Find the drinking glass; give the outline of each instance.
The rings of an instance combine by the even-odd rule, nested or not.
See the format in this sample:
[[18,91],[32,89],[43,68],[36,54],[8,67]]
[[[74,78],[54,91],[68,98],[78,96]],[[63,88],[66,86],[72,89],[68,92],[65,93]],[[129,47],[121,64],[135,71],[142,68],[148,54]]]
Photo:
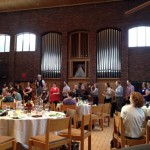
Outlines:
[[47,103],[45,106],[45,111],[49,111],[49,105]]

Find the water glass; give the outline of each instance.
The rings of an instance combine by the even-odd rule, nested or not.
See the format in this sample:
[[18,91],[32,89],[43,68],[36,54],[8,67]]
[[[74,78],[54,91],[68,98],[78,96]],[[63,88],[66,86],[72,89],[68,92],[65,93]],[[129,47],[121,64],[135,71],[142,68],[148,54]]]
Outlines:
[[47,103],[45,106],[45,111],[49,111],[49,105]]

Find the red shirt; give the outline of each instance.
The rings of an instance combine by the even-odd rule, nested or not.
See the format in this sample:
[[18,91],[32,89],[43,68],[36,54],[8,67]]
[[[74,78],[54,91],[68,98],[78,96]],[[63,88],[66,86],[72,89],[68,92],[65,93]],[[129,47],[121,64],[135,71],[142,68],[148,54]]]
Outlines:
[[60,96],[59,92],[60,94],[60,89],[57,87],[51,87],[50,90],[50,102],[57,101],[57,102],[60,101]]

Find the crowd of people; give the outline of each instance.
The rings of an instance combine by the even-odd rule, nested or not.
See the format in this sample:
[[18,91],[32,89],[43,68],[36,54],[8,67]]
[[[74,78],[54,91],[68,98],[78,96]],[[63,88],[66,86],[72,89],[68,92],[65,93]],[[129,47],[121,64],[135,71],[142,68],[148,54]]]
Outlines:
[[[98,105],[99,103],[99,95],[100,97],[98,85],[97,83],[92,84],[80,83],[74,85],[73,89],[72,90],[66,81],[63,82],[63,87],[61,92],[59,87],[57,87],[56,83],[53,83],[51,87],[49,88],[44,80],[40,74],[39,73],[35,82],[36,88],[36,93],[33,97],[33,90],[30,82],[27,82],[27,83],[24,89],[22,89],[21,85],[19,84],[12,85],[14,84],[11,81],[8,85],[8,87],[5,83],[2,89],[3,102],[13,101],[13,97],[16,101],[19,101],[24,100],[25,103],[34,98],[37,103],[41,98],[43,101],[43,103],[52,102],[56,104],[61,101],[66,103],[70,103],[67,99],[79,100],[76,98],[78,98],[84,101],[88,101],[92,98],[92,102],[90,102],[94,105]],[[117,111],[121,112],[122,107],[126,104],[130,104],[130,94],[135,91],[135,89],[130,80],[127,80],[127,85],[125,91],[122,86],[120,81],[116,81],[116,87],[114,90],[111,86],[109,82],[105,82],[104,88],[105,90],[101,93],[104,98],[104,103],[110,103],[112,104],[111,117],[115,111]],[[142,83],[142,88],[140,93],[142,94],[145,102],[149,102],[150,100],[150,84],[145,82]],[[62,97],[61,99],[61,95],[62,93]]]
[[[103,98],[104,96],[104,103],[112,103],[111,114],[112,118],[115,112],[121,112],[121,117],[124,119],[125,131],[126,136],[132,138],[138,138],[142,136],[144,134],[142,125],[145,120],[145,115],[143,111],[142,112],[142,107],[145,103],[149,103],[150,101],[150,83],[143,82],[141,91],[136,92],[134,86],[132,85],[130,80],[127,80],[126,85],[126,86],[125,90],[118,79],[115,83],[116,87],[117,88],[113,89],[108,81],[104,84],[105,89],[102,93]],[[62,91],[60,91],[60,88],[56,86],[58,85],[54,82],[50,88],[47,87],[47,83],[43,80],[41,75],[37,75],[37,80],[35,81],[36,89],[36,93],[34,96],[34,100],[36,103],[40,103],[42,99],[42,103],[55,103],[57,106],[57,103],[61,101],[64,105],[74,105],[77,103],[78,99],[80,99],[84,101],[88,101],[91,97],[93,98],[92,103],[92,104],[97,105],[99,104],[99,90],[98,85],[97,83],[91,84],[87,84],[83,83],[75,84],[73,89],[71,89],[67,82],[68,81],[64,81]],[[20,102],[23,100],[25,104],[27,102],[33,98],[33,90],[30,82],[27,82],[27,83],[24,89],[22,89],[20,84],[13,85],[13,83],[12,82],[7,85],[5,83],[2,89],[2,101],[5,102],[14,102],[14,99],[16,102]],[[60,96],[60,95],[62,94],[62,100]]]

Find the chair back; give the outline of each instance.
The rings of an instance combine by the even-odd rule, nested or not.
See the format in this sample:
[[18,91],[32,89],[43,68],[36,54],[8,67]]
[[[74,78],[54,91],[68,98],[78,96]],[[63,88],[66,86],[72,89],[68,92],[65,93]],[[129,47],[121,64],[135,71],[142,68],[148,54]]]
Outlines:
[[11,108],[16,109],[16,103],[14,102],[2,102],[2,106],[1,104],[2,108],[3,109],[7,107],[5,106],[9,106]]
[[76,110],[68,108],[67,109],[66,114],[67,118],[69,116],[71,119],[73,123],[73,127],[76,128],[77,128],[77,122],[78,118],[77,120],[77,114]]
[[[123,123],[123,118],[121,118],[120,113],[116,113],[115,115],[114,113],[114,139],[116,139],[120,144],[121,142],[121,148],[125,147],[125,145],[133,146],[134,145],[144,144],[146,143],[146,139],[145,136],[144,136],[140,138],[135,139],[129,138],[128,139],[125,135],[125,127]],[[114,143],[115,145],[117,144],[115,143]]]
[[86,125],[88,129],[87,128],[88,132],[91,132],[92,128],[91,114],[86,114],[88,115],[84,115],[82,116],[81,129],[81,136],[85,135],[84,134],[84,129]]
[[68,130],[67,138],[70,138],[71,140],[71,126],[70,117],[64,117],[66,118],[52,119],[48,119],[46,131],[46,136],[45,137],[46,139],[45,140],[48,145],[49,140],[50,136],[49,138],[49,132],[61,131],[62,130],[68,129],[67,132]]
[[117,134],[123,136],[123,135],[125,131],[123,122],[121,117],[120,114],[114,114],[114,134]]
[[92,114],[101,115],[103,115],[103,105],[99,105],[97,106],[92,106],[91,109]]
[[110,115],[111,109],[111,104],[110,103],[107,103],[103,104],[103,113],[105,113]]
[[68,108],[71,109],[76,110],[76,105],[63,105],[62,103],[61,107],[61,111],[66,112]]

